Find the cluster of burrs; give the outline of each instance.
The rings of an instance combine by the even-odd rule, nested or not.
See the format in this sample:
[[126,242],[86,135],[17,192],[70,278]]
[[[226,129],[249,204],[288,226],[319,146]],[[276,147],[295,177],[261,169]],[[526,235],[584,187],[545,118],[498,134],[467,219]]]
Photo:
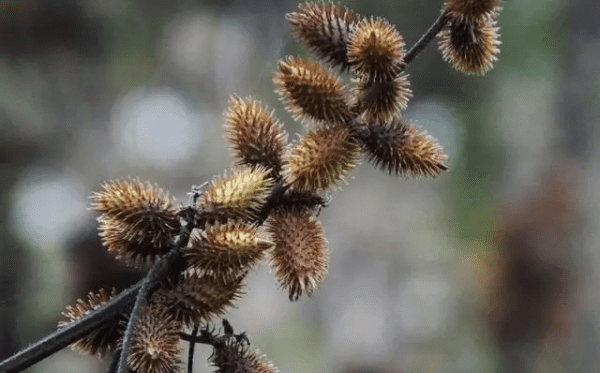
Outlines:
[[[148,288],[148,300],[136,301],[137,313],[126,307],[72,345],[76,349],[100,356],[112,351],[125,354],[126,370],[139,373],[160,373],[175,372],[181,369],[179,343],[182,339],[196,343],[200,341],[181,333],[185,329],[207,323],[226,312],[243,293],[245,275],[266,257],[277,279],[292,301],[304,294],[311,295],[321,284],[327,273],[329,259],[327,241],[317,215],[327,200],[327,195],[341,184],[357,164],[361,155],[388,173],[416,176],[438,176],[445,168],[446,156],[433,138],[402,117],[411,93],[405,67],[427,43],[437,35],[445,58],[458,70],[470,73],[483,73],[490,68],[497,52],[496,17],[499,7],[498,0],[447,0],[440,17],[420,42],[406,54],[403,36],[384,18],[366,18],[332,3],[304,3],[287,16],[296,40],[322,62],[291,56],[280,61],[274,77],[277,92],[293,115],[307,124],[308,132],[296,141],[289,142],[280,122],[271,110],[255,99],[232,97],[225,115],[226,136],[237,163],[232,170],[212,180],[205,188],[194,188],[191,206],[177,207],[167,193],[157,186],[134,179],[107,182],[92,198],[91,208],[100,214],[98,221],[103,245],[119,259],[138,266],[149,265],[155,269],[164,257],[175,256],[165,276]],[[275,368],[249,349],[240,336],[235,337],[232,331],[223,339],[212,339],[215,350],[212,361],[222,373],[247,372],[274,372]],[[64,327],[107,305],[117,294],[100,290],[66,309]],[[335,66],[351,75],[353,87],[347,89],[334,71]]]

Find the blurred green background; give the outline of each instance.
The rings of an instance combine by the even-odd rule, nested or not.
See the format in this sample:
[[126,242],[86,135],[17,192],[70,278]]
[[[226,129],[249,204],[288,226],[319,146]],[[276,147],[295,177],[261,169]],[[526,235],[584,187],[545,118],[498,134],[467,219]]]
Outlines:
[[[482,77],[462,76],[443,61],[434,42],[408,67],[413,95],[405,115],[439,140],[449,156],[449,171],[436,179],[412,180],[386,175],[364,161],[320,215],[330,244],[330,273],[313,298],[290,303],[265,266],[249,275],[247,293],[228,317],[235,328],[247,331],[252,341],[284,372],[380,373],[395,372],[595,372],[600,369],[599,286],[600,156],[598,123],[600,116],[600,3],[594,0],[508,0],[500,16],[501,52],[493,70]],[[296,1],[90,0],[0,0],[0,360],[54,330],[64,306],[102,286],[123,288],[140,277],[109,258],[100,245],[87,197],[106,180],[132,176],[158,183],[185,205],[188,191],[229,167],[232,161],[223,138],[222,117],[230,94],[257,97],[275,110],[293,140],[306,129],[285,112],[275,93],[271,77],[278,60],[289,54],[306,54],[291,38],[284,15],[297,7]],[[347,1],[340,3],[366,16],[383,16],[396,26],[410,47],[439,15],[441,0]],[[67,349],[32,367],[29,372],[73,371],[101,372],[106,364],[92,357],[82,357]],[[196,371],[211,371],[206,362],[209,348],[197,349]]]

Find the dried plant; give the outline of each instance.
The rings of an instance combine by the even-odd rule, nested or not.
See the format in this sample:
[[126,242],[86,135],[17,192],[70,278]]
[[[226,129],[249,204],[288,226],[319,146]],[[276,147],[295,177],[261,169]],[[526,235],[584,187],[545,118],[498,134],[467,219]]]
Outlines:
[[[307,123],[307,133],[291,144],[274,113],[258,100],[233,96],[225,113],[225,133],[237,165],[234,169],[214,178],[203,191],[194,188],[192,205],[176,208],[167,193],[157,186],[134,179],[107,182],[92,197],[91,209],[98,213],[99,230],[104,246],[119,259],[133,265],[152,265],[147,275],[140,283],[111,298],[103,291],[68,307],[56,333],[20,352],[0,364],[1,372],[18,372],[68,344],[80,351],[102,355],[116,350],[110,371],[146,373],[178,372],[182,369],[178,346],[180,340],[189,341],[188,373],[192,370],[194,344],[205,343],[214,347],[210,362],[222,373],[265,373],[277,370],[249,346],[244,334],[234,334],[230,324],[223,320],[224,335],[216,336],[208,324],[226,312],[244,292],[245,277],[266,255],[278,281],[292,300],[314,293],[326,278],[329,258],[327,239],[317,215],[328,199],[327,194],[336,188],[356,166],[361,155],[386,172],[399,175],[436,177],[447,169],[446,157],[440,144],[431,136],[401,116],[412,94],[405,69],[425,46],[439,35],[442,56],[459,72],[482,74],[490,69],[498,51],[496,20],[500,2],[484,0],[447,0],[438,19],[410,50],[406,52],[404,37],[384,18],[367,18],[333,3],[304,3],[287,16],[294,38],[321,61],[291,55],[281,60],[273,78],[278,93],[293,116]],[[346,87],[334,68],[349,74],[353,87]],[[183,333],[186,328],[192,328],[192,334]],[[206,325],[197,337],[200,324]]]
[[581,219],[577,195],[579,177],[572,164],[555,162],[534,188],[501,213],[496,236],[497,256],[489,267],[489,283],[486,290],[488,297],[485,318],[490,334],[497,345],[502,371],[516,371],[527,372],[534,371],[532,366],[539,359],[532,346],[555,346],[571,344],[577,321],[577,305],[579,300],[577,264],[573,257],[573,238]]
[[155,303],[146,306],[139,320],[134,329],[129,357],[129,364],[130,370],[138,372],[159,373],[165,373],[178,372],[180,363],[179,354],[179,333],[182,328],[182,323],[176,320],[171,314],[168,308],[163,304]]
[[281,283],[283,288],[288,290],[290,300],[297,300],[304,293],[311,294],[320,284],[326,275],[328,266],[328,246],[320,222],[314,218],[313,214],[309,212],[285,212],[275,213],[270,216],[267,222],[269,232],[272,234],[275,245],[270,256],[271,265],[275,271],[275,275]]
[[[83,338],[71,345],[73,349],[86,354],[103,356],[116,350],[123,335],[128,318],[127,314],[120,314],[112,318],[109,322],[94,330]],[[108,303],[116,294],[116,289],[112,290],[111,295],[108,295],[104,289],[100,289],[97,293],[89,293],[86,301],[79,298],[74,306],[67,306],[66,310],[63,314],[67,320],[58,322],[59,329],[65,326],[69,323],[79,320],[89,313]]]
[[98,219],[100,234],[104,246],[119,259],[134,265],[153,264],[157,255],[163,254],[169,251],[169,242],[179,231],[179,220],[177,216],[177,210],[170,199],[169,194],[156,186],[148,183],[145,184],[136,179],[127,181],[123,180],[117,180],[103,185],[103,191],[94,193],[92,197],[91,209],[102,214]]

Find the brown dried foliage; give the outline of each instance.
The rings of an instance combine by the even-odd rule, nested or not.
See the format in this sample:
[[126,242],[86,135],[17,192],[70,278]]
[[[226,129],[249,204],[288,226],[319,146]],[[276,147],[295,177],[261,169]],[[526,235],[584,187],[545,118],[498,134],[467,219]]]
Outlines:
[[525,197],[515,201],[502,215],[496,237],[498,257],[491,267],[492,272],[489,290],[489,304],[486,311],[489,329],[502,351],[509,352],[546,339],[553,342],[565,342],[572,334],[576,325],[577,309],[577,271],[572,255],[572,238],[577,229],[580,218],[576,192],[578,188],[577,175],[571,164],[554,165],[552,169]]

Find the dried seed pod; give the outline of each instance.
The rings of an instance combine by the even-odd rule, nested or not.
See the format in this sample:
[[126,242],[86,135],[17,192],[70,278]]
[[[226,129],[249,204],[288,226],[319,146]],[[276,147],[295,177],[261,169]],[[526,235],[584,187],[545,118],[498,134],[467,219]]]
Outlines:
[[439,40],[439,48],[443,55],[443,58],[451,64],[454,69],[461,72],[469,74],[483,74],[493,67],[493,62],[497,59],[496,54],[500,53],[498,47],[500,44],[498,32],[499,28],[496,25],[496,20],[492,18],[484,18],[477,21],[469,21],[462,19],[452,19],[446,27],[438,34]]
[[179,334],[182,329],[182,324],[173,318],[166,306],[158,304],[154,304],[145,306],[138,322],[135,326],[132,337],[132,342],[129,357],[129,367],[136,372],[153,373],[175,373],[181,371],[180,364],[178,344],[180,340]]
[[481,20],[484,18],[493,18],[497,13],[500,6],[500,0],[445,0],[445,10],[455,19],[461,19],[472,22]]
[[[128,316],[124,314],[118,314],[110,320],[105,321],[102,325],[91,332],[87,335],[71,345],[72,349],[85,354],[97,355],[102,357],[118,349],[126,327]],[[89,313],[106,304],[116,295],[116,289],[113,288],[110,297],[103,288],[96,293],[89,292],[86,300],[78,299],[75,305],[66,307],[66,311],[62,313],[67,319],[67,321],[60,321],[57,326],[61,328],[72,322],[80,319]]]
[[279,370],[270,362],[265,359],[265,355],[261,355],[259,350],[250,350],[248,346],[249,345],[231,338],[224,342],[214,345],[214,351],[210,360],[212,365],[218,368],[214,373],[275,373]]
[[349,129],[342,127],[330,127],[308,133],[294,145],[286,159],[286,163],[284,167],[284,177],[287,183],[294,189],[306,191],[324,191],[333,189],[338,183],[344,179],[357,164],[360,153],[360,148],[352,136]]
[[258,232],[256,228],[240,222],[231,221],[227,223],[209,226],[201,233],[195,229],[191,237],[190,244],[186,249],[184,254],[190,269],[196,276],[210,276],[223,281],[230,281],[234,279],[241,273],[250,269],[262,258],[264,251],[272,247],[272,242],[268,241]]
[[243,295],[245,272],[240,273],[234,278],[227,281],[211,276],[199,276],[187,272],[181,275],[178,282],[174,284],[166,284],[152,295],[151,303],[158,303],[167,306],[174,318],[185,325],[206,322],[225,313],[234,305],[236,300]]
[[290,56],[279,62],[278,69],[273,78],[274,82],[277,87],[276,91],[286,102],[287,109],[299,119],[311,120],[318,123],[333,124],[343,124],[352,117],[347,102],[345,90],[339,77],[319,63]]
[[226,135],[235,156],[239,159],[239,163],[251,166],[262,166],[271,170],[271,176],[277,178],[280,174],[284,149],[287,143],[286,135],[273,112],[268,110],[261,102],[250,98],[242,99],[233,95],[229,102],[229,106],[225,116],[226,121],[225,126]]
[[105,214],[110,217],[131,222],[136,223],[147,214],[154,213],[158,215],[153,219],[164,220],[156,223],[168,223],[172,220],[176,220],[176,210],[173,206],[169,193],[155,185],[150,184],[149,182],[143,183],[138,179],[132,180],[113,180],[102,185],[103,191],[93,193],[91,197],[91,209],[97,212]]
[[404,54],[404,40],[395,27],[383,18],[364,19],[356,26],[349,43],[348,48],[348,58],[354,72],[359,76],[366,75],[368,80],[387,81],[392,80],[397,76],[398,68],[402,63]]
[[402,110],[406,109],[408,101],[412,94],[407,74],[401,73],[396,79],[388,81],[370,81],[367,79],[358,79],[356,87],[356,95],[358,98],[357,107],[360,112],[364,113],[365,117],[368,122],[386,122],[399,115]]
[[306,2],[299,5],[297,11],[287,14],[286,18],[290,23],[293,37],[305,48],[315,53],[317,57],[335,66],[340,66],[342,70],[348,68],[347,49],[348,41],[355,24],[360,20],[359,16],[346,8],[330,3],[329,4]]
[[270,262],[275,271],[275,275],[284,289],[289,291],[290,300],[296,300],[304,293],[310,295],[320,285],[327,273],[329,257],[327,242],[321,224],[311,214],[303,212],[280,212],[271,215],[267,221],[268,230],[272,235],[275,245],[271,253]]
[[214,179],[203,195],[200,205],[201,210],[207,214],[213,214],[221,221],[240,218],[246,219],[254,217],[260,210],[268,197],[274,181],[269,176],[269,170],[259,166],[255,167],[243,167],[235,169],[228,175],[221,176]]
[[110,218],[106,216],[102,216],[98,218],[99,224],[99,235],[101,238],[103,246],[118,259],[126,263],[135,267],[151,266],[154,262],[157,256],[165,253],[170,250],[169,241],[180,231],[174,229],[162,236],[159,236],[160,239],[154,239],[138,226],[129,224],[117,219]]
[[448,168],[444,163],[447,158],[438,142],[425,132],[419,132],[418,128],[410,122],[406,122],[400,119],[396,119],[386,124],[369,124],[365,135],[359,139],[363,142],[363,147],[367,154],[367,158],[375,165],[390,173],[435,177]]
[[180,223],[177,214],[178,210],[174,207],[168,193],[154,185],[137,180],[120,180],[112,181],[103,185],[104,191],[93,193],[92,198],[91,209],[104,214],[99,218],[100,226],[100,235],[109,251],[116,254],[118,259],[122,259],[130,264],[153,263],[156,255],[166,252],[173,237],[179,233]]

